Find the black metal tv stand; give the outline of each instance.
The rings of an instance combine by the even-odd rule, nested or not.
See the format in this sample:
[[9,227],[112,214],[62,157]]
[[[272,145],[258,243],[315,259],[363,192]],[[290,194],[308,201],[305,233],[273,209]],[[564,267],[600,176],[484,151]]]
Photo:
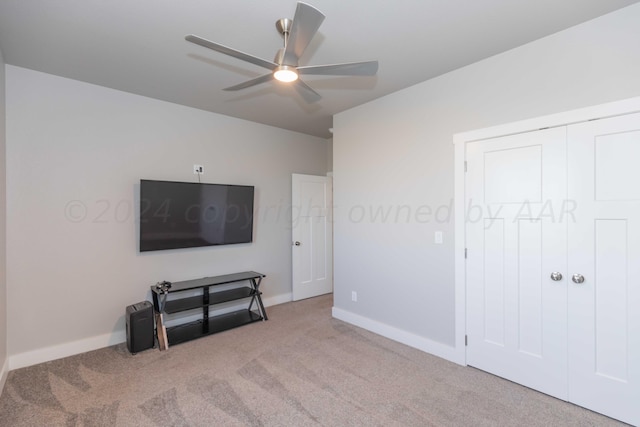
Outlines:
[[[165,293],[155,285],[151,287],[154,307],[156,314],[158,337],[161,350],[169,346],[255,322],[268,320],[259,288],[262,279],[266,275],[248,270],[247,272],[238,273],[172,283],[170,288]],[[165,328],[163,322],[163,314],[170,314],[197,309],[202,309],[202,319]],[[217,304],[250,298],[248,308],[209,317],[209,307]],[[209,288],[247,281],[248,285],[218,291]],[[200,295],[181,297],[175,296],[181,292],[197,290],[202,290]]]

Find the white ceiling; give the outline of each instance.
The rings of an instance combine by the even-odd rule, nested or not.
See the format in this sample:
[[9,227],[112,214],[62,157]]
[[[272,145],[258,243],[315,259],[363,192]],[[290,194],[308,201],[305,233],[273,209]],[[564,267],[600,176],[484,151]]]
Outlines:
[[315,65],[378,59],[380,66],[376,77],[330,77],[304,76],[304,81],[324,97],[316,104],[307,104],[290,88],[274,82],[235,92],[225,92],[221,90],[264,73],[264,69],[185,41],[184,36],[191,33],[271,61],[283,40],[274,27],[278,18],[293,18],[296,2],[290,0],[0,0],[0,47],[6,63],[214,112],[325,138],[329,137],[333,114],[347,109],[634,3],[639,0],[307,0],[327,17],[301,60],[300,65]]

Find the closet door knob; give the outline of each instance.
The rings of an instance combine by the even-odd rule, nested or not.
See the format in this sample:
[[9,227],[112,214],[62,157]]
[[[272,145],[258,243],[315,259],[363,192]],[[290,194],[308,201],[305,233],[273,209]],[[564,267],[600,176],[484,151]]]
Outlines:
[[554,281],[561,281],[563,277],[561,273],[559,272],[552,272],[550,276],[550,278]]
[[585,280],[584,276],[583,276],[580,274],[574,274],[572,277],[572,281],[577,284],[580,284],[584,282]]
[[299,246],[302,244],[298,241],[297,240],[294,244],[296,245],[294,246]]

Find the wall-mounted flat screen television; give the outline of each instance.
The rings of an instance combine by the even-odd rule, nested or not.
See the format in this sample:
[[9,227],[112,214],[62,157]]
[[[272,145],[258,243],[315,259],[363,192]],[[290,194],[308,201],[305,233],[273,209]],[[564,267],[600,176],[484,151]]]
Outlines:
[[171,249],[246,243],[252,242],[253,231],[254,186],[140,180],[140,232],[139,247],[141,252]]

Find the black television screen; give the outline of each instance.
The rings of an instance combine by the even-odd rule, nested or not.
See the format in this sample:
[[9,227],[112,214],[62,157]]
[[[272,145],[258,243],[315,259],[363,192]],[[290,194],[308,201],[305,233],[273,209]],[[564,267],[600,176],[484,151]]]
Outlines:
[[141,252],[159,250],[244,243],[252,242],[254,190],[254,186],[214,184],[146,180],[140,180],[140,236],[139,245]]

